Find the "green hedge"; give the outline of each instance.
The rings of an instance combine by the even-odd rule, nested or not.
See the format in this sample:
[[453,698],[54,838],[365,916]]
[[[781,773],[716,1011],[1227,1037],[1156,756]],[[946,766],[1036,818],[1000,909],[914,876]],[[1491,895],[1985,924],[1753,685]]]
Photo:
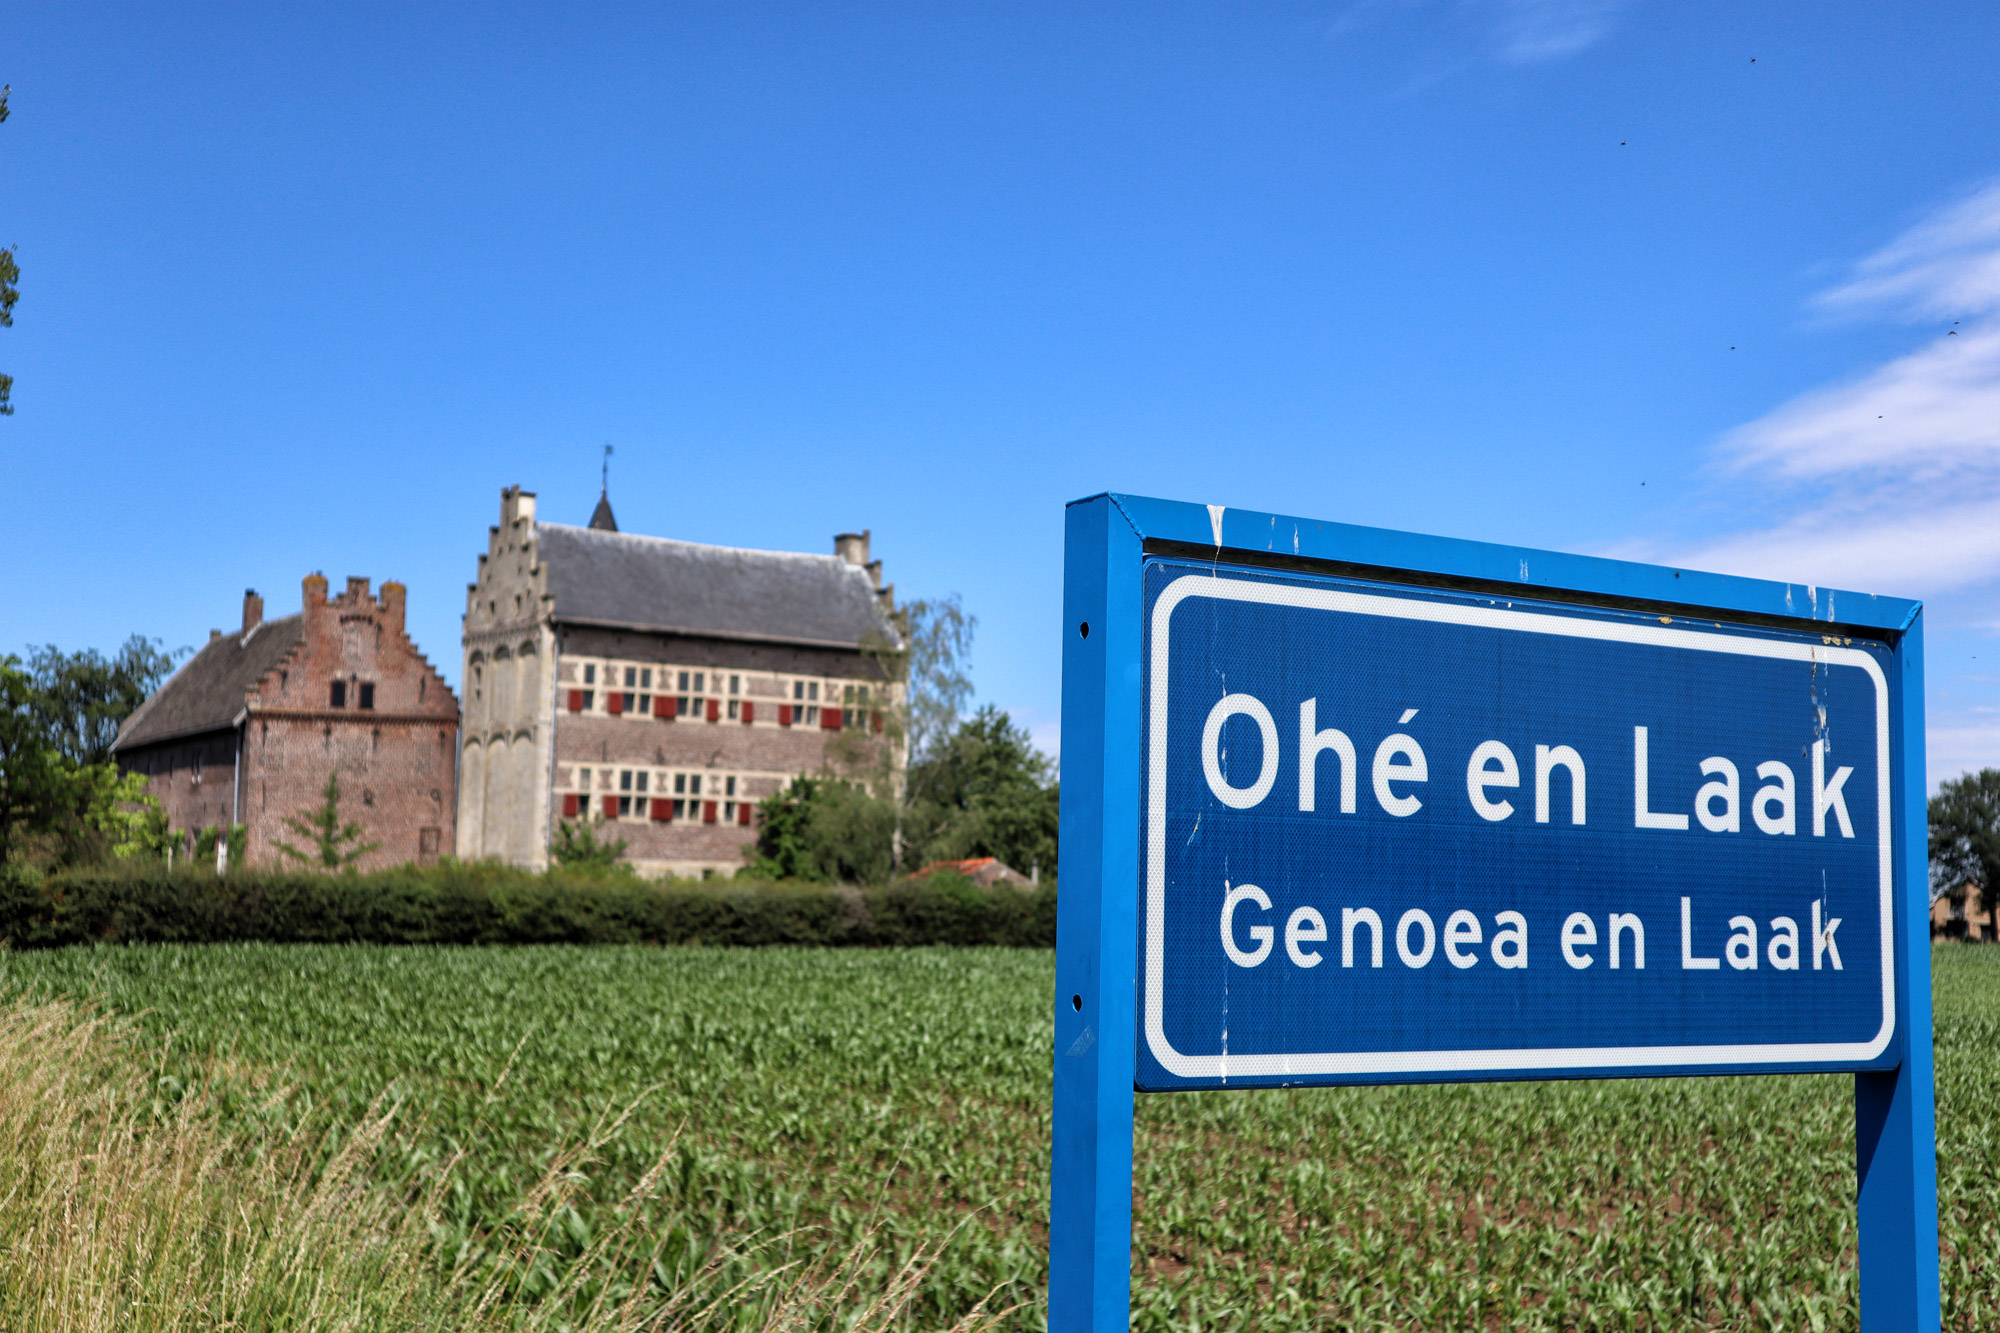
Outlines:
[[44,948],[95,942],[362,942],[384,944],[654,944],[874,946],[911,945],[1053,946],[1056,896],[1052,885],[1025,894],[1006,889],[988,891],[951,874],[863,889],[757,884],[538,875],[480,865],[449,865],[357,875],[243,872],[222,877],[204,873],[135,873],[127,869],[71,871],[48,875],[0,866],[0,946]]

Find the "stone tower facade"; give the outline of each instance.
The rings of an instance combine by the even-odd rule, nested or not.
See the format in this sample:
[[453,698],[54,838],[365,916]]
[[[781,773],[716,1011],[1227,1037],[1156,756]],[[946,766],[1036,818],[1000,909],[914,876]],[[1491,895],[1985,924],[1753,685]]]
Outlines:
[[489,530],[488,551],[479,557],[477,580],[469,586],[462,633],[465,728],[460,771],[458,856],[465,859],[495,858],[516,865],[544,868],[553,831],[546,795],[554,756],[556,632],[546,570],[536,557],[536,496],[513,486],[502,493],[500,523]]
[[800,774],[842,770],[862,758],[895,770],[883,721],[900,701],[883,668],[885,652],[896,649],[892,588],[885,588],[866,533],[840,535],[827,556],[709,546],[618,532],[606,497],[587,528],[539,521],[533,494],[510,487],[469,591],[464,627],[465,731],[461,763],[458,854],[540,868],[561,821],[587,821],[628,844],[627,859],[644,873],[690,875],[734,872],[755,836],[754,805]]

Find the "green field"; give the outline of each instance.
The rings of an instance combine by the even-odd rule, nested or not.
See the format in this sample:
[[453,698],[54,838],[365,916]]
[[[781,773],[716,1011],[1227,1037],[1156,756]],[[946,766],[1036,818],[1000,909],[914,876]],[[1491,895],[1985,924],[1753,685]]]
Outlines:
[[[465,1254],[502,1221],[561,1149],[620,1113],[564,1226],[578,1255],[668,1144],[668,1168],[643,1209],[647,1234],[671,1238],[652,1280],[720,1283],[791,1258],[859,1255],[878,1284],[924,1243],[944,1246],[927,1268],[909,1327],[944,1327],[984,1298],[1017,1310],[1003,1327],[1042,1326],[1053,960],[1047,952],[987,950],[442,949],[291,946],[151,946],[6,954],[0,972],[16,994],[94,998],[140,1025],[163,1098],[198,1082],[227,1086],[230,1114],[356,1125],[373,1104],[402,1107],[370,1170],[390,1193],[448,1175],[437,1233],[449,1254]],[[1851,1082],[1838,1076],[1201,1094],[1140,1101],[1134,1327],[1145,1329],[1441,1328],[1852,1328],[1855,1321]],[[1948,945],[1935,953],[1947,1328],[2000,1329],[2000,949]]]

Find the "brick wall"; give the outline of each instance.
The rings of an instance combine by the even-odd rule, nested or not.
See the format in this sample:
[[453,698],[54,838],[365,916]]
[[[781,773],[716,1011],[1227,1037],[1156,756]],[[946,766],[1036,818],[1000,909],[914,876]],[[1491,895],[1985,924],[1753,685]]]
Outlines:
[[328,599],[325,580],[316,575],[303,581],[304,633],[281,665],[264,676],[253,690],[244,740],[243,807],[252,862],[280,860],[279,839],[305,849],[284,819],[305,817],[322,805],[327,774],[338,770],[342,790],[341,819],[363,826],[363,841],[381,844],[358,864],[365,868],[434,859],[453,848],[458,703],[443,680],[409,640],[404,627],[404,588],[391,581],[373,598],[366,579],[349,578],[345,592]]
[[[702,665],[718,676],[734,671],[743,674],[743,697],[761,697],[755,724],[702,714],[666,720],[650,714],[604,715],[601,711],[569,712],[564,698],[555,712],[555,780],[551,798],[560,819],[565,794],[584,794],[578,771],[591,770],[590,813],[601,818],[603,796],[632,798],[633,816],[620,819],[606,832],[628,843],[626,858],[645,872],[686,874],[709,870],[725,873],[743,865],[745,848],[755,840],[755,826],[727,818],[730,805],[753,805],[800,774],[838,770],[846,756],[838,734],[815,725],[778,726],[773,694],[755,689],[769,671],[807,671],[828,676],[880,680],[873,661],[859,654],[705,642],[681,635],[585,634],[564,633],[563,641],[627,662],[655,662],[676,667]],[[662,822],[650,819],[650,801],[683,796],[663,780],[685,774],[703,776],[702,813]],[[647,771],[650,778],[642,817],[638,791],[617,786],[618,776],[626,769]],[[567,654],[556,665],[563,692],[579,684]],[[717,803],[717,823],[705,822],[706,804]],[[733,777],[735,793],[717,788]]]
[[328,713],[252,716],[245,740],[245,820],[250,836],[247,854],[254,863],[285,861],[275,844],[281,840],[310,853],[312,846],[285,823],[286,816],[304,818],[321,807],[327,774],[339,772],[342,820],[363,826],[363,841],[381,844],[358,864],[364,869],[433,859],[452,850],[455,722],[439,719],[372,719]]
[[235,798],[236,733],[233,729],[213,732],[141,748],[120,756],[121,767],[147,776],[149,792],[160,802],[172,830],[190,830],[223,826],[233,821],[232,802]]

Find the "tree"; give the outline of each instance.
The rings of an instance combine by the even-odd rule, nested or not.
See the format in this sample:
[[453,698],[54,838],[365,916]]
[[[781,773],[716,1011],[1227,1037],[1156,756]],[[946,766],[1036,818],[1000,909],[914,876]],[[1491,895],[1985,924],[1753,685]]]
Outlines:
[[560,820],[550,850],[555,862],[567,869],[600,872],[630,872],[630,866],[621,860],[628,844],[624,839],[599,838],[595,822],[587,816],[577,821]]
[[1039,865],[1054,868],[1057,851],[1059,791],[1052,760],[1035,749],[1027,733],[999,708],[988,704],[962,723],[910,771],[910,826],[913,842],[927,861],[993,856],[1024,874]]
[[[141,774],[123,774],[94,748],[67,744],[73,734],[62,724],[69,711],[60,698],[50,695],[44,671],[25,669],[17,657],[0,656],[0,861],[24,857],[40,863],[66,865],[164,850],[168,839],[165,818]],[[113,702],[92,715],[113,735],[123,714]]]
[[[14,246],[0,247],[0,327],[12,327],[12,312],[19,295],[17,285],[20,273],[15,257]],[[0,415],[11,415],[14,409],[11,404],[12,377],[0,372]],[[11,85],[0,86],[0,124],[9,118],[8,99],[11,92]]]
[[892,799],[871,794],[863,785],[841,779],[803,775],[759,804],[758,838],[751,851],[750,873],[761,877],[823,883],[838,882],[867,883],[884,881],[892,871],[892,836],[898,812]]
[[905,638],[905,665],[902,673],[904,725],[908,762],[914,765],[924,760],[956,727],[973,690],[968,663],[978,619],[963,612],[957,593],[935,601],[920,600],[909,603],[900,616]]
[[311,844],[310,851],[279,841],[273,840],[279,851],[297,863],[329,869],[351,868],[359,859],[379,848],[380,843],[362,843],[365,829],[357,822],[342,823],[339,808],[340,794],[337,770],[329,773],[320,807],[306,816],[287,816],[283,822],[298,838]]
[[50,788],[56,756],[46,743],[40,699],[32,677],[22,668],[18,658],[0,655],[0,862],[12,854],[18,829],[46,820],[50,800]]
[[44,736],[70,762],[82,765],[107,763],[121,724],[170,674],[177,658],[189,652],[184,648],[170,655],[157,642],[135,634],[109,660],[92,648],[67,655],[52,644],[31,650],[29,657]]
[[927,756],[956,725],[972,692],[968,660],[977,620],[964,612],[957,594],[940,599],[911,601],[893,615],[896,637],[863,642],[864,650],[875,660],[887,687],[880,700],[881,731],[840,732],[827,747],[830,768],[865,783],[875,796],[888,798],[892,814],[888,835],[891,870],[903,863],[904,817],[910,797],[906,766]]
[[1931,898],[1958,894],[1967,882],[1976,883],[1990,895],[2000,883],[2000,769],[1988,768],[1940,783],[1938,793],[1928,803]]
[[64,861],[96,861],[106,855],[121,860],[164,855],[173,839],[164,810],[148,792],[145,774],[120,772],[115,765],[107,762],[72,767],[66,777],[65,821],[55,830],[63,840]]

